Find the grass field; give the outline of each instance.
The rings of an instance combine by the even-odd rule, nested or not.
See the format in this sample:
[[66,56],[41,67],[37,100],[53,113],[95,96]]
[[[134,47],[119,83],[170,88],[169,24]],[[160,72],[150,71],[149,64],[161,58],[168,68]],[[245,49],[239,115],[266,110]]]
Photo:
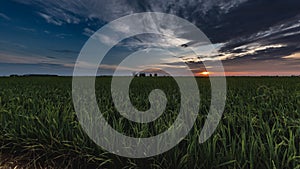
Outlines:
[[[2,77],[0,81],[0,117],[1,122],[0,139],[0,168],[7,168],[16,166],[21,166],[25,168],[162,168],[184,168],[188,169],[205,168],[268,168],[272,169],[295,168],[300,169],[300,77],[227,77],[227,100],[222,119],[212,137],[203,144],[198,144],[198,137],[207,115],[210,103],[210,84],[208,78],[197,78],[201,97],[201,104],[198,119],[189,134],[182,142],[172,149],[160,155],[144,159],[130,159],[111,154],[103,150],[91,141],[81,128],[72,104],[72,79],[68,77],[12,77],[8,78]],[[163,115],[155,121],[148,124],[142,124],[134,123],[122,117],[114,108],[110,94],[110,85],[111,79],[107,77],[99,77],[96,81],[96,93],[100,109],[109,123],[118,131],[130,136],[143,137],[154,135],[166,130],[174,121],[178,113],[180,100],[179,90],[174,80],[168,77],[136,78],[131,82],[130,95],[133,105],[140,110],[149,110],[148,94],[154,89],[159,88],[164,91],[168,99],[167,107]]]

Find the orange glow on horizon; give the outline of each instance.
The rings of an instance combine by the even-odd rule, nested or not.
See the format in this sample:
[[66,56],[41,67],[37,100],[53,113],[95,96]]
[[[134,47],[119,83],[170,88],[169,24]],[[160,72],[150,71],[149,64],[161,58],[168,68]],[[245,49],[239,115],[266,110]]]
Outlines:
[[292,75],[296,76],[300,76],[299,72],[289,72],[291,71],[283,72],[275,72],[253,71],[254,72],[246,71],[234,71],[217,72],[212,72],[202,71],[194,74],[196,76],[208,77],[219,76],[292,76]]
[[211,74],[211,73],[207,71],[202,71],[204,72],[200,72],[200,75],[207,76]]

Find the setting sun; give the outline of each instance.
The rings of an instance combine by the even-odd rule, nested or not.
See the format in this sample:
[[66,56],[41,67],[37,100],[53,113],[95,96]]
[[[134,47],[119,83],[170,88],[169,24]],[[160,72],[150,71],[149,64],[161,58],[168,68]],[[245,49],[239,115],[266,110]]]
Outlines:
[[211,73],[207,71],[202,72],[199,74],[206,76],[207,76]]

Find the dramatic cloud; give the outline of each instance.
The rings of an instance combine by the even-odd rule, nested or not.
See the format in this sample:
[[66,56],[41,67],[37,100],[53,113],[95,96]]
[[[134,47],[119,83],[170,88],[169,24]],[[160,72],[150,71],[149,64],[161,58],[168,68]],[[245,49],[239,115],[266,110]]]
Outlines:
[[[204,32],[214,45],[218,53],[203,52],[200,57],[190,53],[178,53],[177,58],[173,60],[169,60],[161,66],[175,66],[179,59],[189,64],[192,70],[199,71],[206,69],[200,65],[203,60],[208,60],[213,61],[219,59],[223,61],[227,71],[232,72],[236,72],[244,66],[247,73],[256,72],[254,69],[261,71],[269,69],[275,71],[269,66],[276,63],[279,72],[279,66],[285,67],[286,72],[298,71],[300,47],[299,41],[300,37],[300,0],[276,0],[272,1],[266,0],[172,0],[165,1],[157,0],[126,0],[122,1],[118,0],[75,0],[71,1],[67,0],[53,0],[49,1],[31,0],[13,0],[16,2],[30,6],[35,8],[34,14],[42,20],[46,21],[48,26],[52,26],[58,29],[63,27],[79,29],[78,33],[86,38],[92,35],[107,22],[129,14],[148,11],[169,13],[183,18],[193,23]],[[123,47],[133,51],[140,49],[156,47],[161,47],[168,48],[181,46],[184,48],[194,47],[202,51],[206,46],[194,40],[192,36],[188,37],[182,35],[189,33],[187,30],[179,35],[171,30],[167,30],[161,29],[162,33],[168,34],[172,38],[168,38],[161,36],[149,35],[138,36],[127,39],[118,44],[118,47]],[[100,35],[96,37],[105,44],[109,45],[114,43],[116,38]],[[75,54],[75,51],[61,50],[52,50],[52,52],[59,54]],[[114,30],[127,34],[130,30],[125,25]],[[67,33],[55,34],[59,38],[71,37]],[[14,20],[4,14],[0,12],[0,18],[7,20]]]
[[286,56],[285,56],[281,58],[288,59],[300,59],[300,53],[296,53]]

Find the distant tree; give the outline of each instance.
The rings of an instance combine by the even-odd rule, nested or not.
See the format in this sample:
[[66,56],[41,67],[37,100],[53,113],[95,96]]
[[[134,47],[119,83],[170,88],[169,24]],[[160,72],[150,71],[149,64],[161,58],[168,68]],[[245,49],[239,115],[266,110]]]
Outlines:
[[139,77],[145,77],[147,75],[143,72],[142,71],[139,75]]
[[12,75],[9,76],[11,77],[18,77],[20,76],[16,74],[12,74]]
[[138,75],[138,73],[134,72],[132,72],[132,76],[137,77]]

